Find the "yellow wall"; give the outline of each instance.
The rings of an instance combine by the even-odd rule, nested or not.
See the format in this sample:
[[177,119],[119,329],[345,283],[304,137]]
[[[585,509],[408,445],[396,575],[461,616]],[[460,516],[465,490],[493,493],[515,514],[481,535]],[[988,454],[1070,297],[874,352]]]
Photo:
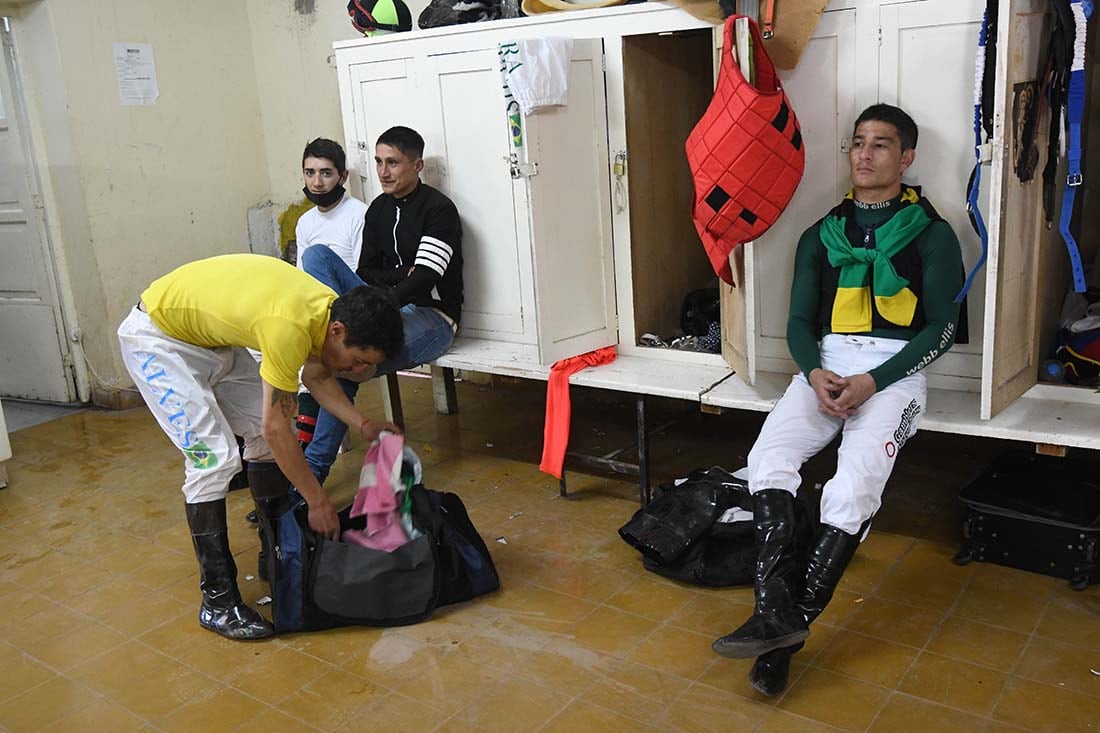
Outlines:
[[[100,401],[110,402],[111,388],[130,384],[117,353],[116,328],[143,288],[153,279],[183,262],[215,254],[248,249],[246,211],[265,198],[269,189],[261,110],[251,49],[249,19],[243,4],[212,0],[175,3],[140,0],[41,0],[12,8],[15,39],[39,171],[44,173],[48,228],[56,255],[65,261],[87,356],[102,378]],[[124,107],[119,103],[112,47],[115,41],[151,43],[154,50],[160,97],[152,107]]]
[[358,34],[351,25],[341,0],[318,0],[314,2],[272,2],[268,0],[246,0],[252,31],[252,48],[258,93],[262,101],[266,172],[273,202],[284,204],[301,197],[301,152],[307,142],[315,137],[327,137],[342,142],[343,135],[335,67],[330,61],[333,41],[357,38]]
[[[346,0],[288,0],[281,2],[266,0],[246,0],[252,31],[252,47],[263,114],[264,134],[272,200],[280,205],[301,198],[300,155],[306,143],[316,137],[328,137],[342,143],[343,139],[339,94],[332,48],[334,42],[362,37],[351,24],[346,11]],[[416,19],[429,0],[410,0],[409,5],[415,30]]]
[[[0,0],[0,13],[11,16],[30,122],[30,132],[43,189],[51,245],[61,270],[69,326],[79,325],[87,358],[101,379],[90,376],[99,403],[124,404],[130,382],[118,354],[115,330],[144,287],[157,276],[186,261],[225,252],[248,250],[247,210],[269,199],[281,207],[301,199],[300,153],[307,141],[320,135],[343,140],[336,72],[331,60],[333,42],[358,37],[346,14],[346,0],[190,0],[184,3],[155,0]],[[160,98],[150,107],[122,107],[118,99],[112,42],[150,42],[154,51]],[[409,2],[414,22],[427,0]]]

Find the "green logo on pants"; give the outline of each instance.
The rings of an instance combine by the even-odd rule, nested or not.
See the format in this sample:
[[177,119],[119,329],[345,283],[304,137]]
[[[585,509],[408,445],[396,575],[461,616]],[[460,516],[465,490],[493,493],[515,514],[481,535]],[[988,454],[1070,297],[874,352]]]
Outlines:
[[195,467],[200,470],[210,469],[218,466],[218,460],[216,454],[210,450],[208,446],[203,442],[199,441],[186,448],[183,449],[184,453],[189,456]]

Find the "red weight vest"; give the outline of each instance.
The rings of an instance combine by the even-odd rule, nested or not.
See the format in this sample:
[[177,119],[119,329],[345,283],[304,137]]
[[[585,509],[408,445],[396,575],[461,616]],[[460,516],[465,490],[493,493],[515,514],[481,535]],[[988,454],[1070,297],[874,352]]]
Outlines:
[[734,58],[734,15],[726,19],[721,63],[716,90],[708,109],[687,138],[686,153],[694,181],[694,192],[691,214],[715,272],[727,283],[733,284],[729,256],[738,245],[759,238],[774,224],[794,194],[804,172],[805,150],[798,122],[791,105],[781,86],[774,66],[764,49],[756,23],[749,18],[755,59],[756,88],[746,80]]

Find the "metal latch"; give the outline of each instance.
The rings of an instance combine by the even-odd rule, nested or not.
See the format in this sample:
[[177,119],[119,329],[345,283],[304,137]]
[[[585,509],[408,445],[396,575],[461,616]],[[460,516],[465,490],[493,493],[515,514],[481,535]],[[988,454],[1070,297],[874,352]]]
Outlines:
[[518,158],[515,154],[511,154],[509,159],[511,176],[513,180],[523,177],[529,178],[538,175],[538,162],[519,162]]

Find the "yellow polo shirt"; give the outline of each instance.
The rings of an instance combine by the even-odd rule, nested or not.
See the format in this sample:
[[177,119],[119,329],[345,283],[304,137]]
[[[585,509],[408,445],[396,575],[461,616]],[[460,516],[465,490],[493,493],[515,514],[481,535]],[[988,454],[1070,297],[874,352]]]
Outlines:
[[233,254],[213,257],[186,264],[156,280],[142,293],[141,298],[152,321],[169,336],[200,347],[246,347],[262,352],[260,376],[278,390],[297,392],[299,370],[311,354],[320,354],[329,322],[330,306],[337,296],[334,291],[308,274],[274,257],[251,254]]

